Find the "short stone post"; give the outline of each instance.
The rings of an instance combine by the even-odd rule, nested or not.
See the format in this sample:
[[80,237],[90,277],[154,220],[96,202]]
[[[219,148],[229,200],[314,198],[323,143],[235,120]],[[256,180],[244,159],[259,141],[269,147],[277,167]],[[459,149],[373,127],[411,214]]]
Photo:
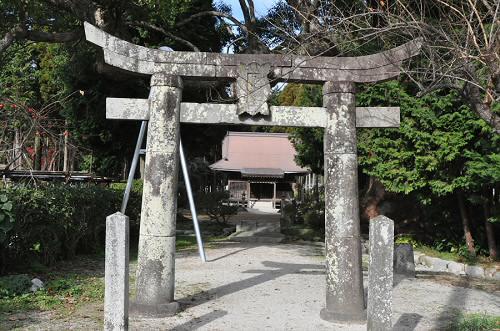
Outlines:
[[150,117],[148,127],[143,194],[139,242],[136,287],[136,299],[132,304],[132,312],[146,316],[171,316],[179,310],[179,304],[174,299],[175,271],[175,241],[179,160],[180,105],[182,92],[182,80],[177,76],[172,76],[159,73],[152,76],[149,100],[150,106]]
[[327,121],[324,134],[325,210],[326,275],[326,308],[321,311],[320,317],[329,321],[358,322],[366,321],[363,283],[358,192],[358,171],[357,158],[355,104],[355,84],[351,82],[325,82],[323,89],[323,102],[327,112]]
[[415,267],[413,246],[410,244],[396,244],[395,246],[393,264],[394,272],[396,275],[408,278],[415,278],[416,273],[415,272]]
[[392,302],[393,280],[393,264],[394,242],[394,222],[390,219],[384,216],[379,216],[370,220],[369,233],[369,243],[370,247],[369,258],[368,295],[368,321],[367,330],[372,331],[383,331],[392,330]]
[[107,217],[106,222],[105,264],[105,287],[104,310],[104,330],[109,331],[128,330],[129,291],[129,218],[121,213],[118,212]]

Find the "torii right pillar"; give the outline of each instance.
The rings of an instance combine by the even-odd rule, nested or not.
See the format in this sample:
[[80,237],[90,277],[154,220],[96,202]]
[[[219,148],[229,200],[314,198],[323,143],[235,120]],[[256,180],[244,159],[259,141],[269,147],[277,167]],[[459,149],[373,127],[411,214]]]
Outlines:
[[363,322],[366,318],[362,272],[359,209],[357,160],[355,102],[355,84],[351,82],[325,82],[323,89],[323,103],[327,113],[327,122],[324,134],[325,204],[326,283],[326,307],[321,312],[321,318],[328,321],[348,322]]

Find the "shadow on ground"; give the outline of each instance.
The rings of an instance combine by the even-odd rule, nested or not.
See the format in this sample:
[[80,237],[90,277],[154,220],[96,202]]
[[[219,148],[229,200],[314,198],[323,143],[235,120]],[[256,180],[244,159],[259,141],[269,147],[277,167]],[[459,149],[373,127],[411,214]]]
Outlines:
[[283,276],[291,274],[320,275],[324,274],[324,270],[323,267],[316,264],[294,264],[269,261],[263,261],[262,264],[265,267],[271,269],[253,269],[244,271],[243,273],[256,274],[255,276],[213,288],[205,291],[201,291],[178,300],[185,309],[200,305],[213,299],[222,297],[266,282],[271,281]]

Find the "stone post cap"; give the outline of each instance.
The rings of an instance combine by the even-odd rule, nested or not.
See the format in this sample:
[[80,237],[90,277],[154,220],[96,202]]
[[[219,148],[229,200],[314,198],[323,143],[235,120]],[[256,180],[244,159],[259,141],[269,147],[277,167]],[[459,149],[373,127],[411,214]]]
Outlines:
[[374,218],[369,220],[370,223],[374,222],[379,223],[385,222],[386,223],[393,223],[395,222],[391,219],[383,215],[380,215]]
[[356,85],[354,82],[350,81],[342,81],[338,82],[330,81],[329,82],[325,82],[323,86],[323,95],[331,94],[336,93],[356,93]]
[[118,211],[118,212],[115,213],[108,216],[106,217],[114,217],[127,218],[129,217],[124,214]]
[[167,73],[156,73],[152,75],[151,79],[150,86],[167,86],[174,87],[182,89],[183,88],[183,84],[182,80],[180,76],[165,74]]

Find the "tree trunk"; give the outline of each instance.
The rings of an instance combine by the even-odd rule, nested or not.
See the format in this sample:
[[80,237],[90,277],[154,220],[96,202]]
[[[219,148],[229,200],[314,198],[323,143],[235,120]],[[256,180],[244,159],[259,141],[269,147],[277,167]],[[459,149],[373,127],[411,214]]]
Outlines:
[[467,213],[464,197],[463,192],[459,191],[457,194],[458,203],[461,217],[465,240],[466,242],[467,248],[469,252],[472,256],[475,256],[475,252],[474,241],[472,234],[470,230],[470,220]]
[[363,215],[365,217],[369,220],[376,217],[380,215],[379,204],[384,200],[385,194],[385,189],[382,183],[374,177],[370,177],[369,182],[369,187],[366,193],[364,198],[362,199]]
[[491,215],[488,201],[487,201],[483,203],[483,207],[485,219],[485,228],[487,239],[490,259],[493,261],[497,261],[497,250],[495,236],[494,225],[488,221]]

